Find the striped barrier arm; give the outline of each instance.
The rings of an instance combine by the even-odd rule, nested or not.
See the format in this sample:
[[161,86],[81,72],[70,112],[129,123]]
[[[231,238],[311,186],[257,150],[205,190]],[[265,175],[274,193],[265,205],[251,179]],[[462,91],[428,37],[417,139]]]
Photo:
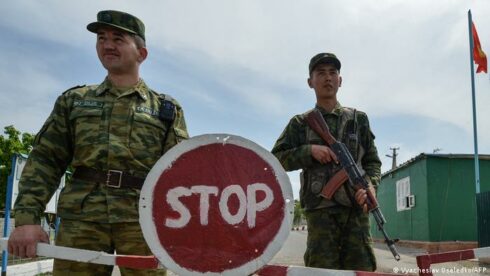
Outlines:
[[479,258],[490,258],[490,247],[484,247],[482,248],[478,248],[466,250],[454,251],[439,253],[420,255],[416,257],[420,273],[418,274],[421,276],[433,276],[430,266],[433,264],[449,262],[465,260]]
[[[123,267],[138,269],[143,269],[164,268],[164,266],[160,263],[156,257],[152,256],[120,255],[109,254],[105,252],[96,251],[59,246],[43,243],[38,243],[36,253],[39,256],[90,263]],[[354,271],[325,269],[296,266],[274,265],[266,265],[254,274],[260,276],[267,276],[271,275],[280,276],[298,276],[302,275],[319,276],[390,276],[399,274]],[[1,238],[1,250],[8,250],[8,238]]]
[[326,269],[297,266],[273,265],[267,265],[255,273],[255,275],[262,276],[268,276],[272,275],[277,276],[302,276],[306,275],[311,276],[389,276],[398,275],[400,274],[384,273],[358,271],[340,270]]
[[[138,269],[144,269],[163,268],[156,257],[152,256],[121,255],[109,254],[105,252],[96,251],[59,246],[43,243],[38,243],[37,246],[36,252],[38,256],[48,257],[52,258],[97,264],[117,266]],[[1,246],[2,250],[8,250],[8,238],[1,238]]]

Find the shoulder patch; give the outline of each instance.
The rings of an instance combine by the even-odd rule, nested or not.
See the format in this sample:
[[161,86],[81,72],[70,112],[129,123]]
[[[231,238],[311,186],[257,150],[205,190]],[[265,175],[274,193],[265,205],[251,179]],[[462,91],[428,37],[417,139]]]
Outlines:
[[160,119],[164,120],[165,121],[173,121],[175,117],[175,111],[176,107],[174,102],[176,101],[171,97],[167,95],[163,94],[159,94],[159,98],[161,99],[161,102],[159,114]]
[[72,90],[85,87],[87,85],[79,85],[72,87],[63,92],[62,94],[64,94]]

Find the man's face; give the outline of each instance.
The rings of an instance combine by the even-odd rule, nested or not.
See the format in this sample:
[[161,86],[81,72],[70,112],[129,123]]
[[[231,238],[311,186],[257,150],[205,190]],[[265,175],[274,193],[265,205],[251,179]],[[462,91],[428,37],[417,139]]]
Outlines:
[[108,27],[103,27],[98,30],[96,48],[98,56],[103,66],[107,69],[109,73],[114,73],[118,74],[132,72],[137,72],[139,64],[146,58],[146,48],[137,48],[134,38],[129,34],[123,31]]
[[328,64],[318,64],[312,72],[310,77],[308,80],[309,87],[314,89],[317,97],[317,99],[322,99],[335,98],[339,87],[341,87],[342,79],[338,71],[333,64],[326,63]]

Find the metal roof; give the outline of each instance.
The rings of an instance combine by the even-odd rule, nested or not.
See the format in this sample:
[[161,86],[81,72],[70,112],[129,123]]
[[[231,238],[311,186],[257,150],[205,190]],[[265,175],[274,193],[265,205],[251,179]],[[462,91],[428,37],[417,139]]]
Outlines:
[[[381,177],[394,172],[400,169],[407,167],[413,163],[414,163],[420,160],[425,159],[429,157],[434,158],[460,159],[474,159],[474,154],[436,154],[422,153],[418,155],[403,163],[399,165],[394,169],[391,169],[383,173],[382,173]],[[479,160],[490,160],[490,155],[486,154],[479,154]]]

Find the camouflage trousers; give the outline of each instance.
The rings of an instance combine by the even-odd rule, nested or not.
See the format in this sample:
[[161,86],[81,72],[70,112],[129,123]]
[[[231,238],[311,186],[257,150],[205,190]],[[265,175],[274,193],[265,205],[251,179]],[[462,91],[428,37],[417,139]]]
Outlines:
[[[56,239],[56,245],[70,247],[99,251],[102,251],[113,254],[115,250],[118,254],[125,255],[153,255],[143,237],[140,226],[138,222],[118,223],[100,223],[74,220],[62,219]],[[113,268],[112,266],[54,259],[53,275],[68,275],[72,276],[79,275],[111,275]],[[148,270],[132,269],[120,267],[121,275],[166,275],[166,270]]]
[[369,218],[369,214],[365,214],[361,210],[340,206],[307,211],[305,213],[308,227],[307,248],[304,256],[305,266],[312,267],[346,270],[376,271],[376,262],[372,247],[372,241],[370,233]]

